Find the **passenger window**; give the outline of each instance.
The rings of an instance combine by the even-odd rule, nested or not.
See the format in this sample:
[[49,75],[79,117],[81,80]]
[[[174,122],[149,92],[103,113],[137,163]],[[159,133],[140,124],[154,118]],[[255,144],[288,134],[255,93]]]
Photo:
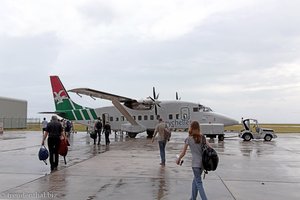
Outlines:
[[123,115],[122,117],[121,115],[121,121],[124,121],[125,120]]
[[171,114],[169,114],[169,119],[172,120],[173,119],[173,115]]
[[154,120],[154,115],[150,115],[150,120]]
[[144,117],[144,120],[148,120],[148,116],[146,114]]
[[199,112],[199,108],[198,107],[194,107],[193,110],[193,112]]
[[136,120],[136,116],[133,116],[133,119]]
[[179,116],[181,115],[177,114],[176,115],[176,119],[179,119]]
[[112,122],[113,121],[113,117],[110,117],[110,121]]
[[119,119],[120,118],[116,117],[116,121],[119,121]]
[[138,119],[139,121],[142,120],[142,116],[138,116]]
[[156,118],[159,119],[160,117],[160,115],[157,115]]

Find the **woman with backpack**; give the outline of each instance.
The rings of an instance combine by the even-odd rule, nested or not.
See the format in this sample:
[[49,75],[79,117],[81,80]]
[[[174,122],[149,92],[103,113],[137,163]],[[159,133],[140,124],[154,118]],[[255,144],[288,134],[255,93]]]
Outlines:
[[193,121],[190,125],[189,130],[189,136],[185,139],[185,143],[183,149],[180,154],[176,162],[179,166],[181,160],[185,155],[188,147],[190,147],[192,155],[192,168],[194,176],[194,178],[192,184],[192,194],[190,199],[192,200],[196,200],[198,194],[198,190],[202,200],[207,200],[202,181],[201,175],[203,171],[202,160],[202,148],[205,143],[210,147],[210,145],[207,141],[205,137],[200,131],[200,126],[198,122],[197,121]]

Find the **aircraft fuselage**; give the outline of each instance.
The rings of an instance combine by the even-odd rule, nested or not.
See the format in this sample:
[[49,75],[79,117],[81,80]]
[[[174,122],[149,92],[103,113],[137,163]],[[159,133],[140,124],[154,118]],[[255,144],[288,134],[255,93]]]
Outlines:
[[[200,123],[220,123],[226,126],[233,125],[239,123],[237,121],[226,116],[215,112],[200,105],[195,103],[180,101],[161,101],[160,105],[161,106],[157,108],[158,112],[156,117],[154,107],[149,110],[136,110],[128,108],[122,105],[138,124],[142,126],[147,130],[154,130],[156,125],[158,122],[157,118],[161,117],[168,125],[173,131],[178,131],[187,130],[190,123],[195,120]],[[110,123],[112,130],[122,130],[122,125],[129,123],[122,113],[117,109],[113,106],[107,106],[109,107],[96,108],[95,111],[98,117],[102,119],[104,123],[108,121]],[[87,121],[83,124],[88,124],[92,125],[95,121]]]

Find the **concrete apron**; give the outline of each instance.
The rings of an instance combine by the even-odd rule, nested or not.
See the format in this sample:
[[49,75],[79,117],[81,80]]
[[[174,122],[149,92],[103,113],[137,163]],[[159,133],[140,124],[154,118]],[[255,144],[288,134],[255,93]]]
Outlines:
[[[19,166],[16,161],[8,160],[7,165],[1,163],[1,199],[105,199],[120,199],[124,200],[141,199],[149,200],[158,199],[189,199],[191,191],[191,183],[193,178],[190,160],[191,156],[188,151],[183,166],[176,166],[175,157],[181,150],[186,133],[176,133],[172,135],[172,140],[167,146],[167,162],[165,167],[161,167],[157,141],[153,143],[143,135],[136,139],[114,140],[109,147],[94,145],[83,140],[86,136],[82,133],[74,136],[72,143],[73,146],[69,153],[69,161],[66,168],[60,159],[59,170],[49,174],[49,167],[39,161],[39,165],[32,165],[34,155],[37,161],[36,152],[31,148],[24,149],[28,156],[18,157]],[[280,135],[278,139],[270,142],[256,141],[244,142],[237,138],[226,139],[222,142],[212,141],[212,146],[218,151],[220,162],[217,170],[208,174],[203,182],[208,199],[262,199],[266,200],[299,199],[300,183],[300,149],[297,145],[300,141],[300,134]],[[9,156],[11,154],[17,154],[18,151],[5,151],[1,148],[1,155]],[[7,167],[14,168],[7,171]]]

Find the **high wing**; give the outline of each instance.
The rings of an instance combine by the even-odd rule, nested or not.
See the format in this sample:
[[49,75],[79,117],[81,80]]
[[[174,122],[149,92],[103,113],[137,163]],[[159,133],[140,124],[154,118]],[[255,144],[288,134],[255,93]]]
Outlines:
[[77,89],[73,89],[69,90],[69,92],[73,92],[78,94],[79,95],[81,94],[89,96],[92,98],[99,98],[108,100],[113,101],[117,101],[120,103],[124,103],[124,107],[125,106],[131,109],[138,110],[151,110],[154,105],[159,103],[159,101],[149,99],[138,101],[135,99],[130,98],[104,92],[88,88],[75,88]]
[[73,92],[79,94],[87,95],[87,96],[99,98],[109,100],[117,100],[122,103],[131,102],[138,102],[134,99],[133,99],[125,97],[112,94],[88,88],[77,88],[69,90],[69,92]]
[[128,103],[133,104],[131,103],[136,103],[138,102],[134,99],[129,98],[116,95],[104,92],[91,89],[87,88],[77,88],[75,89],[69,90],[69,92],[74,92],[74,93],[86,95],[91,97],[94,98],[94,97],[103,99],[110,100],[113,104],[124,116],[132,125],[138,125],[138,124],[128,112],[121,104],[122,103],[126,104]]

